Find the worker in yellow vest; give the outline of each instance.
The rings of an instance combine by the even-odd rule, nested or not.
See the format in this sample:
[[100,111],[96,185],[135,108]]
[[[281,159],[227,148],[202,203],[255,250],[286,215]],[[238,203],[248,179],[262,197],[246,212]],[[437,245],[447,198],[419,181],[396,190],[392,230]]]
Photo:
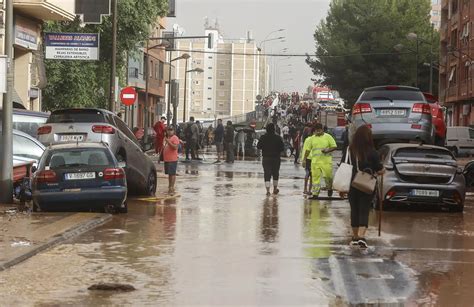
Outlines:
[[325,183],[328,190],[328,196],[332,198],[333,190],[332,192],[333,170],[332,156],[330,153],[337,149],[337,145],[334,139],[331,135],[324,132],[323,126],[321,123],[317,123],[314,127],[314,136],[309,140],[304,153],[303,165],[305,168],[306,159],[311,159],[312,192],[312,197],[309,199],[318,199],[321,188],[321,177],[324,177]]

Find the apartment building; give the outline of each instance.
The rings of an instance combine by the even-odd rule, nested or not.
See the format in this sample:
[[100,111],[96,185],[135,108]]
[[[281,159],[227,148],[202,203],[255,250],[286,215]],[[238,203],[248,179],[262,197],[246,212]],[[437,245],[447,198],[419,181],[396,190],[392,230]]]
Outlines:
[[[158,117],[165,114],[166,106],[165,100],[166,88],[166,79],[168,70],[165,47],[161,44],[162,42],[158,40],[150,40],[148,43],[148,49],[144,46],[135,51],[130,53],[128,59],[128,76],[127,85],[135,87],[138,94],[138,98],[135,104],[130,107],[123,107],[126,121],[131,127],[145,127],[145,117],[147,117],[149,126],[154,124]],[[166,18],[159,18],[151,31],[151,37],[161,37],[166,27]],[[148,83],[148,104],[146,100],[147,81]]]
[[[13,102],[16,107],[22,107],[33,110],[41,110],[41,89],[45,87],[46,83],[45,68],[44,68],[41,31],[42,22],[47,20],[66,21],[72,21],[75,17],[75,5],[74,0],[15,0],[13,4],[14,8],[14,85]],[[4,17],[5,15],[2,10],[1,26],[1,54],[4,54]],[[3,9],[3,1],[0,1],[1,6]]]
[[431,0],[431,13],[430,11],[431,18],[431,22],[434,28],[439,30],[440,29],[441,21],[441,0]]
[[447,113],[448,124],[455,126],[469,126],[474,125],[474,82],[472,68],[474,61],[474,55],[472,33],[473,29],[472,24],[474,20],[474,0],[441,0],[440,55],[440,63],[439,67],[440,77],[440,100],[448,110]]
[[[203,120],[212,120],[216,118],[244,114],[255,110],[255,100],[257,95],[266,95],[268,88],[268,69],[265,58],[260,55],[255,41],[250,37],[239,40],[224,40],[217,26],[207,26],[204,35],[212,34],[213,40],[212,48],[208,48],[208,43],[206,39],[188,40],[180,40],[176,42],[176,49],[180,50],[173,55],[177,57],[186,52],[192,56],[187,61],[181,60],[176,63],[176,77],[179,81],[180,90],[178,112],[178,121],[188,120],[190,116]],[[191,72],[197,68],[203,69],[203,73]]]

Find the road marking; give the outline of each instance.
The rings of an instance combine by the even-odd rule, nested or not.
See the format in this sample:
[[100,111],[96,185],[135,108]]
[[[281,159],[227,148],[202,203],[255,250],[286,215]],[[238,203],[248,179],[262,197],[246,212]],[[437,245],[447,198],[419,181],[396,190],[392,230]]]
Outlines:
[[149,202],[156,202],[166,200],[175,199],[182,196],[178,195],[175,195],[173,196],[157,197],[139,198],[130,198],[130,200],[144,201]]

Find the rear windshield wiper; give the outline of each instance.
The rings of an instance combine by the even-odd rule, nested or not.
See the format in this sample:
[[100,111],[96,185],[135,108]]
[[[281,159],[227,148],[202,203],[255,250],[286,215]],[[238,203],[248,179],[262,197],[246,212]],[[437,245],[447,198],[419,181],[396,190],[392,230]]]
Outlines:
[[75,163],[73,164],[68,164],[64,166],[68,167],[72,167],[85,166],[89,166],[88,164],[80,163]]
[[68,120],[63,120],[57,121],[60,123],[72,123],[75,121],[71,119],[66,119]]
[[371,100],[390,100],[388,101],[393,102],[393,99],[392,99],[388,97],[380,96],[375,96],[377,97],[372,97]]

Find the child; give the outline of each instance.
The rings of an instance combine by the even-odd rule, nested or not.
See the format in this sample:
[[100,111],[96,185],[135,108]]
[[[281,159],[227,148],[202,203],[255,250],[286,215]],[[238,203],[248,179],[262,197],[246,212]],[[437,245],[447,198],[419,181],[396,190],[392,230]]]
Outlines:
[[175,134],[174,128],[170,126],[167,129],[164,142],[163,156],[165,164],[165,172],[169,177],[169,187],[168,192],[171,196],[175,194],[175,187],[176,175],[178,160],[178,151],[179,145],[181,141]]

